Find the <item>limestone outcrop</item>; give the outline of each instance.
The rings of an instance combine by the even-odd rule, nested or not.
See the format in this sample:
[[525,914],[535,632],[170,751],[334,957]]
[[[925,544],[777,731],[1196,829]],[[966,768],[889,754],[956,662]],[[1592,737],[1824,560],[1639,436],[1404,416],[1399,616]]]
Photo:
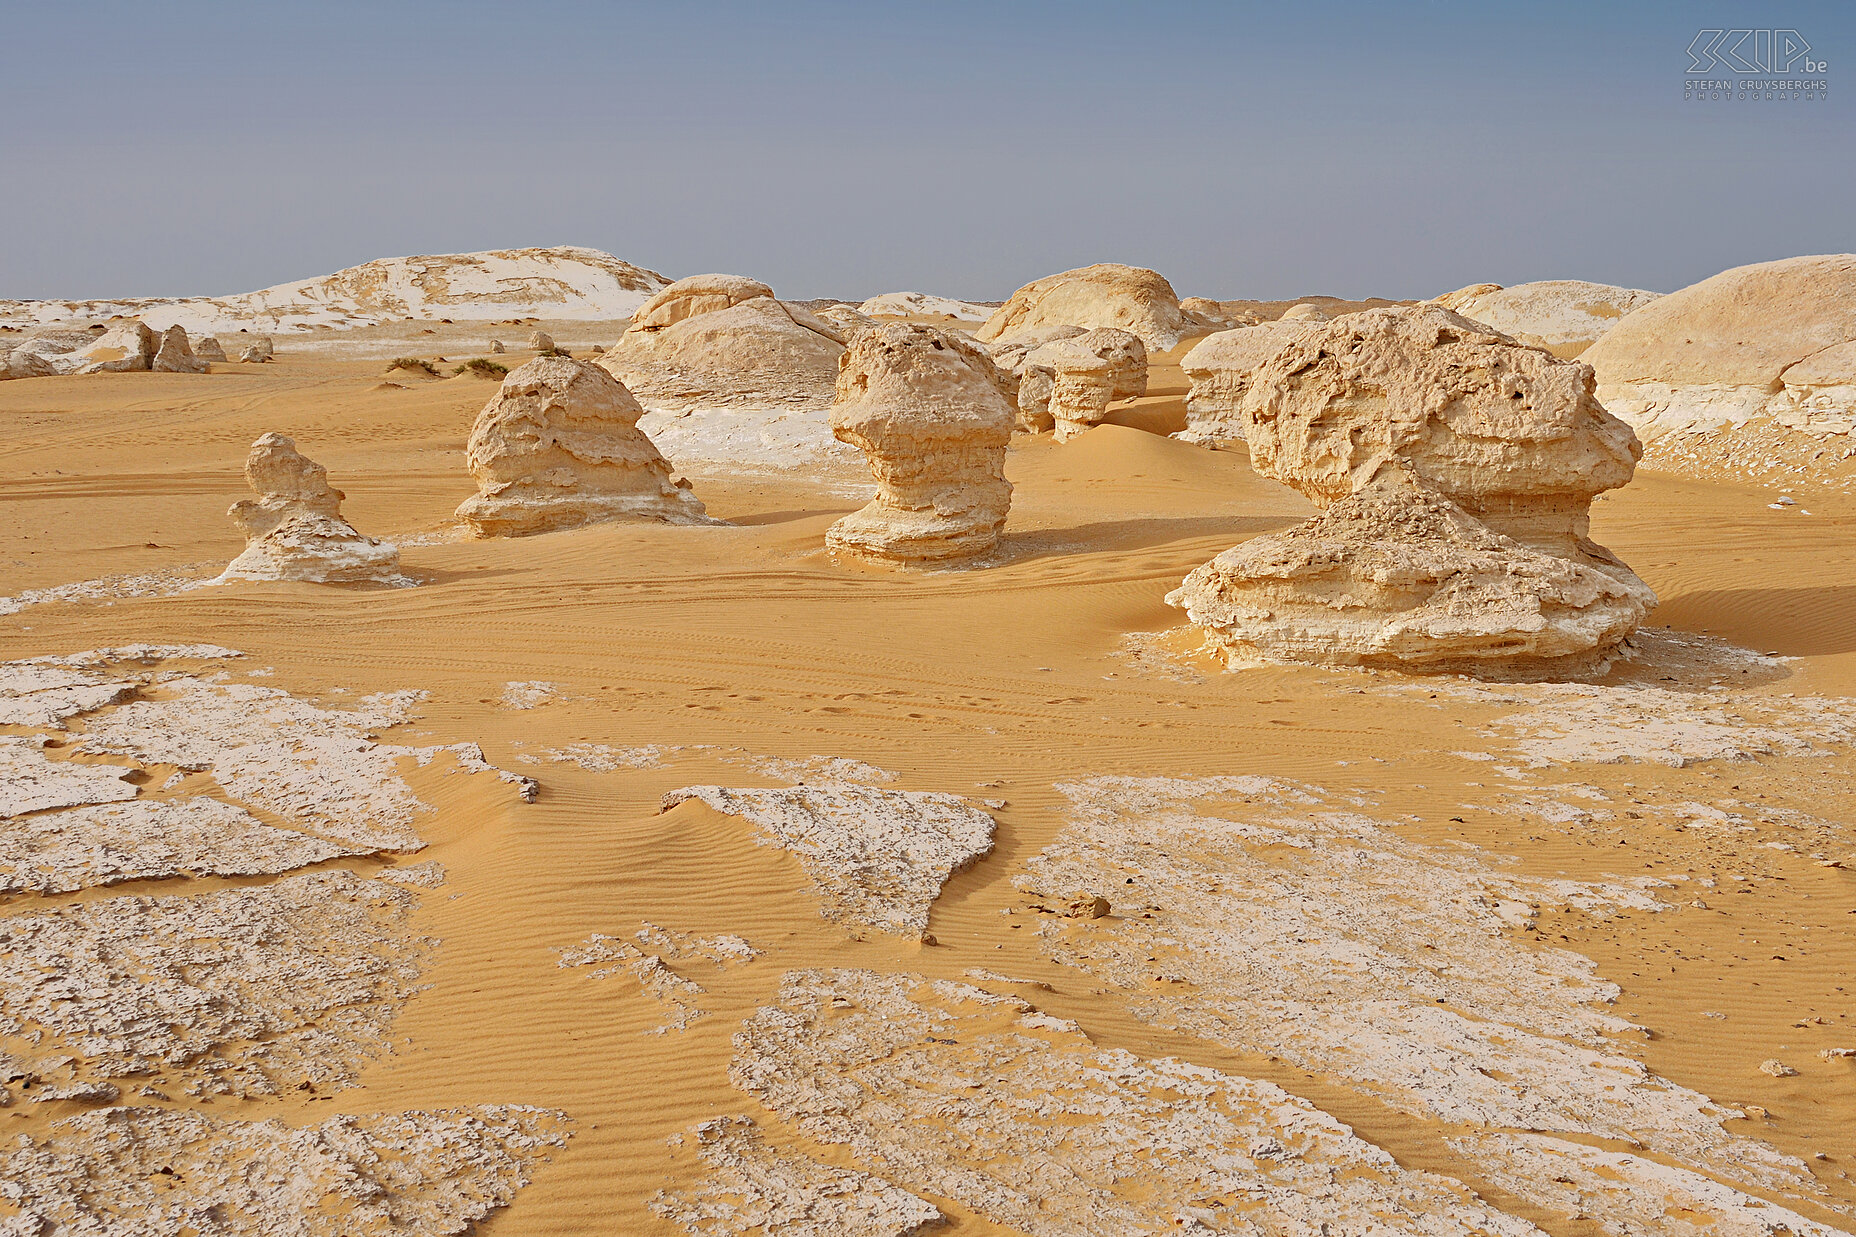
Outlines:
[[897,292],[880,295],[867,300],[857,307],[863,315],[893,317],[936,317],[981,323],[991,315],[993,306],[917,292]]
[[875,325],[875,320],[859,308],[846,304],[823,307],[817,311],[815,316],[829,325],[847,342],[857,331],[869,326]]
[[506,346],[499,340],[493,339],[489,341],[487,352],[493,355],[499,355],[506,353]]
[[247,547],[222,573],[220,580],[291,581],[318,583],[403,583],[396,548],[358,533],[339,513],[343,494],[328,484],[326,468],[299,453],[291,437],[269,432],[254,442],[245,464],[245,477],[258,499],[239,500],[227,512],[247,538]]
[[1024,356],[1017,399],[1019,427],[1033,433],[1054,429],[1060,442],[1103,420],[1110,402],[1144,396],[1147,389],[1147,354],[1139,336],[1113,328],[1100,328],[1046,343]]
[[268,335],[251,336],[239,359],[241,363],[266,363],[274,360],[274,343]]
[[1301,491],[1324,511],[1296,529],[1239,545],[1197,569],[1166,600],[1186,611],[1226,659],[1318,662],[1505,677],[1535,677],[1600,670],[1655,603],[1654,594],[1619,559],[1588,538],[1590,500],[1629,481],[1642,448],[1632,432],[1597,403],[1590,367],[1530,348],[1435,306],[1370,310],[1317,325],[1281,348],[1256,371],[1241,408],[1252,461],[1259,472]]
[[845,340],[839,329],[798,306],[776,300],[767,285],[741,276],[697,275],[672,283],[643,304],[618,342],[597,362],[652,408],[762,407],[791,406],[824,408],[830,401]]
[[1007,339],[997,340],[985,345],[1000,379],[1002,392],[1012,406],[1017,407],[1026,358],[1040,347],[1056,340],[1070,338],[1084,334],[1084,328],[1065,325],[1033,328],[1020,332]]
[[169,327],[161,336],[158,348],[149,368],[157,372],[190,373],[203,373],[207,371],[207,362],[194,352],[184,328],[177,325]]
[[1823,435],[1856,433],[1856,254],[1800,257],[1734,268],[1658,299],[1626,316],[1581,357],[1596,371],[1598,396],[1648,440],[1668,434],[1720,432],[1765,415],[1784,427]]
[[1311,303],[1304,302],[1295,305],[1284,311],[1279,320],[1287,322],[1319,322],[1328,320],[1329,316],[1323,309]]
[[1659,298],[1659,293],[1575,280],[1548,280],[1507,287],[1483,285],[1449,294],[1433,303],[1454,302],[1444,307],[1522,342],[1568,358],[1582,354],[1624,316]]
[[1439,307],[1456,311],[1467,301],[1473,298],[1502,290],[1502,285],[1494,283],[1480,283],[1467,286],[1431,299],[1428,303]]
[[224,363],[229,359],[219,339],[212,335],[205,335],[191,341],[193,354],[202,361]]
[[1168,281],[1155,271],[1117,264],[1099,264],[1042,278],[1022,287],[975,332],[978,339],[988,342],[1010,338],[1033,328],[1066,325],[1088,328],[1111,327],[1127,330],[1140,337],[1148,351],[1168,351],[1197,327],[1182,313],[1177,296]]
[[1218,332],[1203,339],[1185,354],[1180,363],[1190,383],[1187,400],[1187,428],[1174,437],[1207,446],[1234,445],[1245,441],[1242,405],[1256,370],[1290,342],[1305,335],[1311,324],[1289,320],[1262,323]]
[[556,344],[552,336],[546,332],[538,330],[531,333],[527,342],[529,348],[538,352],[553,352],[556,348]]
[[863,450],[879,487],[875,501],[834,523],[826,534],[829,548],[901,565],[931,565],[966,560],[993,550],[1007,517],[1012,488],[1003,471],[1014,419],[987,351],[956,334],[921,325],[883,324],[859,332],[844,356],[830,417],[834,436]]
[[624,385],[598,366],[563,357],[540,356],[510,373],[476,419],[467,446],[467,462],[480,490],[458,508],[457,514],[478,536],[516,536],[557,530],[605,520],[644,520],[675,523],[705,522],[704,508],[684,484],[672,478],[669,464],[635,423],[644,411]]

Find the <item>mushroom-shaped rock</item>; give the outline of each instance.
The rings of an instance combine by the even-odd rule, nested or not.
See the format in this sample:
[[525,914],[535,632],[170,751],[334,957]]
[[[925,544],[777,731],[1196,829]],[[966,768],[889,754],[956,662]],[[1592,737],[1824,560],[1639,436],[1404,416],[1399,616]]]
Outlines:
[[1624,316],[1659,298],[1659,293],[1574,280],[1553,280],[1523,284],[1505,288],[1489,286],[1488,290],[1470,295],[1450,294],[1457,302],[1447,307],[1465,317],[1518,340],[1567,358],[1582,354]]
[[1180,363],[1189,382],[1186,429],[1175,436],[1182,440],[1215,447],[1245,442],[1242,404],[1255,372],[1289,342],[1302,337],[1314,324],[1292,320],[1267,322],[1218,332],[1206,337],[1186,352]]
[[514,536],[551,531],[606,520],[645,520],[674,523],[707,522],[702,504],[672,476],[669,464],[635,423],[644,411],[622,384],[598,366],[564,357],[540,356],[510,373],[476,419],[467,446],[467,462],[480,490],[460,506],[457,513],[478,536]]
[[396,549],[360,534],[340,516],[341,492],[329,486],[325,467],[301,455],[290,437],[269,432],[254,442],[245,464],[245,477],[258,498],[237,501],[228,513],[248,539],[247,547],[222,573],[221,580],[294,581],[316,583],[403,583]]
[[959,335],[927,326],[889,323],[859,331],[844,356],[830,415],[834,436],[865,451],[878,486],[878,496],[864,508],[837,521],[826,533],[829,548],[896,564],[933,565],[968,559],[994,549],[1007,517],[1012,489],[1003,472],[1014,413],[1000,392],[992,362],[984,350]]
[[1849,433],[1856,422],[1856,253],[1794,258],[1734,268],[1658,299],[1626,316],[1580,357],[1595,369],[1600,398],[1648,439],[1671,433],[1708,432],[1741,425],[1762,414],[1794,429],[1820,433]]
[[1009,338],[1035,327],[1070,325],[1086,328],[1114,327],[1135,333],[1150,351],[1165,351],[1177,345],[1195,326],[1182,314],[1176,294],[1166,279],[1152,270],[1115,264],[1100,264],[1045,277],[1022,287],[976,331],[976,337],[987,342]]
[[1235,548],[1196,571],[1171,596],[1229,657],[1362,664],[1523,677],[1579,672],[1603,666],[1656,601],[1652,592],[1621,561],[1587,537],[1591,498],[1628,481],[1642,450],[1634,435],[1594,399],[1591,368],[1512,341],[1433,305],[1366,311],[1312,326],[1257,369],[1242,407],[1252,462],[1259,472],[1296,488],[1326,510],[1304,526]]
[[598,362],[655,409],[792,406],[821,408],[830,402],[844,341],[840,330],[801,308],[778,301],[764,284],[740,276],[702,275],[678,281],[661,290],[635,312],[630,326]]
[[1498,532],[1393,467],[1300,526],[1233,547],[1191,572],[1167,600],[1206,632],[1209,645],[1234,665],[1261,660],[1353,665],[1418,672],[1530,678],[1603,671],[1618,645],[1636,628],[1654,599],[1628,568],[1595,546],[1604,561],[1579,561],[1539,552]]
[[293,439],[279,433],[266,433],[253,443],[244,468],[247,483],[259,498],[238,500],[227,512],[250,541],[261,537],[292,516],[309,515],[339,518],[343,493],[328,484],[326,467],[298,453]]
[[219,339],[211,334],[192,340],[193,355],[203,361],[224,363],[228,361],[228,357]]
[[1110,402],[1144,396],[1147,388],[1147,351],[1137,335],[1113,328],[1100,328],[1042,345],[1024,358],[1017,400],[1019,427],[1033,433],[1054,429],[1060,442],[1102,421]]
[[557,346],[552,336],[548,333],[537,329],[529,335],[528,342],[528,348],[540,352],[553,352]]
[[1016,406],[1019,398],[1024,367],[1028,357],[1040,347],[1055,340],[1075,337],[1086,333],[1083,327],[1065,325],[1030,328],[1005,339],[997,340],[985,345],[1002,382],[1002,391],[1010,404]]
[[186,332],[180,325],[169,326],[161,336],[158,349],[149,367],[156,372],[191,373],[204,373],[207,369],[207,362],[196,355],[192,348]]

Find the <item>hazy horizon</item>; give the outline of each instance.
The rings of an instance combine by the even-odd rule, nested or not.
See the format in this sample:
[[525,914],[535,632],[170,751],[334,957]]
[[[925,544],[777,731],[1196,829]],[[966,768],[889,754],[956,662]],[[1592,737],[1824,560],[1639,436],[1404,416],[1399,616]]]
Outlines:
[[[754,275],[792,299],[910,290],[996,301],[1032,277],[1110,260],[1157,268],[1185,295],[1269,299],[1301,295],[1426,297],[1472,282],[1575,278],[1667,291],[1747,261],[1852,250],[1853,118],[1838,82],[1856,11],[1832,5],[1596,4],[1258,7],[1185,3],[1150,9],[1101,4],[880,8],[824,3],[667,10],[560,3],[516,12],[482,3],[223,8],[184,1],[160,7],[105,1],[82,12],[37,5],[11,15],[0,92],[10,118],[7,178],[0,185],[0,299],[240,293],[397,255],[569,244],[599,248],[672,277],[712,270]],[[1828,99],[1686,103],[1681,92],[1694,33],[1706,26],[1795,28],[1827,64]]]

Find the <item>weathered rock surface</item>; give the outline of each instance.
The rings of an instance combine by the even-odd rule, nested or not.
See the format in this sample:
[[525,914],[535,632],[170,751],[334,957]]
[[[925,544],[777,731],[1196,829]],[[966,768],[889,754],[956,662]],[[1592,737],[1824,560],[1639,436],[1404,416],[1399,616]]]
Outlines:
[[777,788],[686,787],[664,796],[664,809],[692,799],[754,826],[759,842],[792,852],[811,879],[824,916],[859,938],[873,932],[919,936],[927,927],[930,907],[948,878],[990,851],[995,827],[991,817],[959,797],[943,793],[894,791],[856,784],[828,783]]
[[1502,290],[1502,285],[1494,283],[1480,283],[1467,286],[1431,299],[1428,304],[1455,311],[1466,301],[1472,298]]
[[832,327],[847,344],[857,331],[876,324],[875,319],[853,306],[840,304],[817,309],[815,316]]
[[1174,437],[1208,446],[1235,445],[1247,440],[1242,405],[1256,371],[1288,343],[1308,332],[1309,324],[1292,321],[1280,321],[1222,330],[1197,342],[1180,361],[1190,385],[1186,404],[1188,428]]
[[697,275],[670,284],[637,309],[627,330],[598,362],[653,408],[706,408],[748,406],[824,406],[830,401],[844,341],[837,329],[803,309],[776,300],[767,285],[738,275]]
[[859,333],[845,354],[830,415],[834,436],[863,450],[879,487],[877,497],[864,508],[835,522],[827,532],[827,547],[899,565],[926,565],[955,562],[985,554],[995,547],[1009,511],[1012,488],[1003,473],[1014,417],[1001,392],[997,372],[985,350],[959,336],[926,326],[885,323]]
[[544,331],[536,330],[529,335],[527,345],[530,349],[540,352],[553,352],[556,348],[556,344],[552,336]]
[[122,801],[136,797],[136,786],[125,780],[136,771],[125,767],[50,760],[43,755],[44,737],[0,736],[0,819],[51,809]]
[[1076,337],[1086,333],[1083,327],[1061,325],[1028,329],[1005,339],[985,344],[1000,380],[1001,390],[1010,405],[1016,408],[1020,399],[1024,366],[1028,356],[1042,346],[1056,340]]
[[538,357],[510,373],[477,417],[468,442],[467,461],[480,492],[460,505],[457,515],[479,536],[515,536],[552,531],[607,520],[643,520],[673,523],[704,522],[704,508],[686,486],[672,479],[670,466],[636,424],[643,410],[625,386],[600,367],[561,357]]
[[274,343],[268,335],[256,335],[240,341],[245,344],[238,359],[243,363],[265,363],[274,360]]
[[[1265,1053],[1401,1111],[1446,1126],[1428,1137],[1454,1138],[1449,1129],[1478,1131],[1470,1158],[1488,1178],[1541,1206],[1555,1208],[1564,1186],[1501,1142],[1505,1135],[1604,1139],[1746,1187],[1824,1203],[1828,1198],[1801,1162],[1753,1139],[1731,1136],[1720,1124],[1738,1113],[1650,1071],[1634,1054],[1635,1027],[1614,1010],[1618,994],[1590,959],[1527,935],[1542,914],[1642,914],[1671,909],[1637,886],[1519,877],[1470,848],[1414,842],[1365,812],[1357,797],[1262,777],[1095,779],[1059,787],[1072,803],[1064,833],[1028,864],[1020,888],[1047,899],[1080,888],[1142,909],[1101,920],[1045,919],[1041,943],[1054,959],[1121,990],[1137,1017],[1244,1052]],[[1667,1182],[1633,1207],[1681,1206]],[[1720,1188],[1735,1208],[1756,1205],[1739,1189]],[[1629,1177],[1608,1188],[1630,1192]]]
[[139,879],[158,879],[189,875],[245,876],[273,875],[333,858],[371,853],[368,848],[332,842],[264,824],[243,808],[204,796],[164,801],[133,800],[38,813],[9,821],[0,835],[0,896],[22,893],[63,893]]
[[970,985],[913,976],[842,970],[788,972],[776,1005],[761,1009],[738,1035],[730,1079],[813,1140],[840,1145],[901,1189],[953,1199],[993,1223],[1039,1237],[1181,1231],[1205,1234],[1410,1233],[1441,1237],[1537,1237],[1535,1226],[1486,1206],[1448,1178],[1408,1170],[1322,1111],[1274,1085],[1180,1062],[1097,1048],[1074,1024]]
[[115,322],[99,334],[92,332],[48,332],[30,339],[9,351],[4,369],[9,377],[35,377],[68,374],[149,371],[161,344],[154,332],[138,318]]
[[247,548],[222,573],[220,580],[293,581],[316,583],[402,583],[397,549],[360,534],[339,515],[343,494],[329,486],[325,468],[298,453],[292,438],[269,432],[254,442],[245,465],[246,480],[259,498],[238,501],[227,512],[248,538]]
[[694,1126],[687,1137],[707,1174],[692,1186],[663,1191],[649,1201],[652,1211],[698,1237],[723,1237],[751,1232],[779,1233],[782,1237],[920,1237],[945,1219],[936,1207],[872,1174],[830,1166],[768,1145],[752,1118],[717,1117]]
[[154,372],[203,373],[207,371],[207,362],[196,355],[192,348],[184,328],[176,325],[170,327],[161,335],[157,351],[149,365]]
[[1006,339],[1033,328],[1063,325],[1119,328],[1137,335],[1150,352],[1171,349],[1197,326],[1182,314],[1176,294],[1166,279],[1154,271],[1117,264],[1099,264],[1042,278],[1022,287],[975,332],[978,339],[989,342]]
[[1190,297],[1180,300],[1181,311],[1205,329],[1215,331],[1233,329],[1243,324],[1217,300],[1201,297]]
[[965,321],[984,322],[993,312],[993,306],[968,302],[917,292],[896,292],[869,298],[858,307],[861,313],[868,316],[889,316],[896,317],[925,316],[949,318]]
[[1109,402],[1145,396],[1147,388],[1147,354],[1139,336],[1114,328],[1099,328],[1044,343],[1022,357],[1017,402],[1019,428],[1035,433],[1054,429],[1059,442],[1103,420]]
[[204,335],[192,340],[191,348],[196,358],[206,362],[227,362],[228,357],[219,339],[212,335]]
[[1196,570],[1167,598],[1207,632],[1209,642],[1235,662],[1258,658],[1526,677],[1599,671],[1654,604],[1653,593],[1617,558],[1588,538],[1590,499],[1629,480],[1642,446],[1593,396],[1591,368],[1513,342],[1441,308],[1421,307],[1364,311],[1313,327],[1281,348],[1255,372],[1241,408],[1252,461],[1259,472],[1297,488],[1326,510],[1303,526],[1238,547]]
[[1659,293],[1575,280],[1548,280],[1507,287],[1480,285],[1432,301],[1530,346],[1541,347],[1565,359],[1579,355],[1605,334],[1621,317],[1659,298]]
[[0,1034],[29,1038],[42,1059],[12,1061],[8,1073],[23,1073],[45,1082],[170,1084],[194,1095],[275,1095],[306,1081],[324,1092],[349,1085],[361,1063],[385,1050],[387,1029],[399,1005],[413,993],[426,945],[409,933],[408,917],[417,897],[404,889],[336,870],[284,878],[273,884],[193,896],[111,898],[0,920]]
[[1287,322],[1308,322],[1317,323],[1327,321],[1330,316],[1318,306],[1311,303],[1303,302],[1290,307],[1282,313],[1280,320]]
[[186,1111],[121,1107],[80,1114],[18,1139],[0,1154],[0,1178],[18,1215],[0,1222],[7,1234],[53,1233],[66,1237],[161,1237],[208,1232],[226,1237],[304,1237],[311,1232],[371,1237],[464,1232],[511,1202],[546,1153],[566,1142],[564,1113],[537,1108],[489,1105],[432,1111],[340,1116],[300,1129],[275,1120],[243,1121]]
[[1582,356],[1596,371],[1599,397],[1648,440],[1674,433],[1706,433],[1741,425],[1763,413],[1785,427],[1826,435],[1856,433],[1856,254],[1800,257],[1734,268],[1658,299],[1627,316]]

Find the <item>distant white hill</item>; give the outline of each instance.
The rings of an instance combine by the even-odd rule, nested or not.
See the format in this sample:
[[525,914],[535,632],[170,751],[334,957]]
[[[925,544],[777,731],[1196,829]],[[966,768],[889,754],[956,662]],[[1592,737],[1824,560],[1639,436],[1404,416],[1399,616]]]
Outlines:
[[966,321],[984,321],[993,313],[993,307],[917,292],[896,292],[876,296],[864,302],[859,308],[863,314],[871,316],[947,316]]
[[331,274],[246,293],[219,297],[145,298],[78,301],[0,301],[0,324],[18,327],[136,315],[157,331],[178,323],[194,334],[247,329],[286,333],[317,327],[355,327],[406,319],[495,320],[526,317],[587,320],[624,319],[670,280],[595,249],[565,246],[381,259]]

